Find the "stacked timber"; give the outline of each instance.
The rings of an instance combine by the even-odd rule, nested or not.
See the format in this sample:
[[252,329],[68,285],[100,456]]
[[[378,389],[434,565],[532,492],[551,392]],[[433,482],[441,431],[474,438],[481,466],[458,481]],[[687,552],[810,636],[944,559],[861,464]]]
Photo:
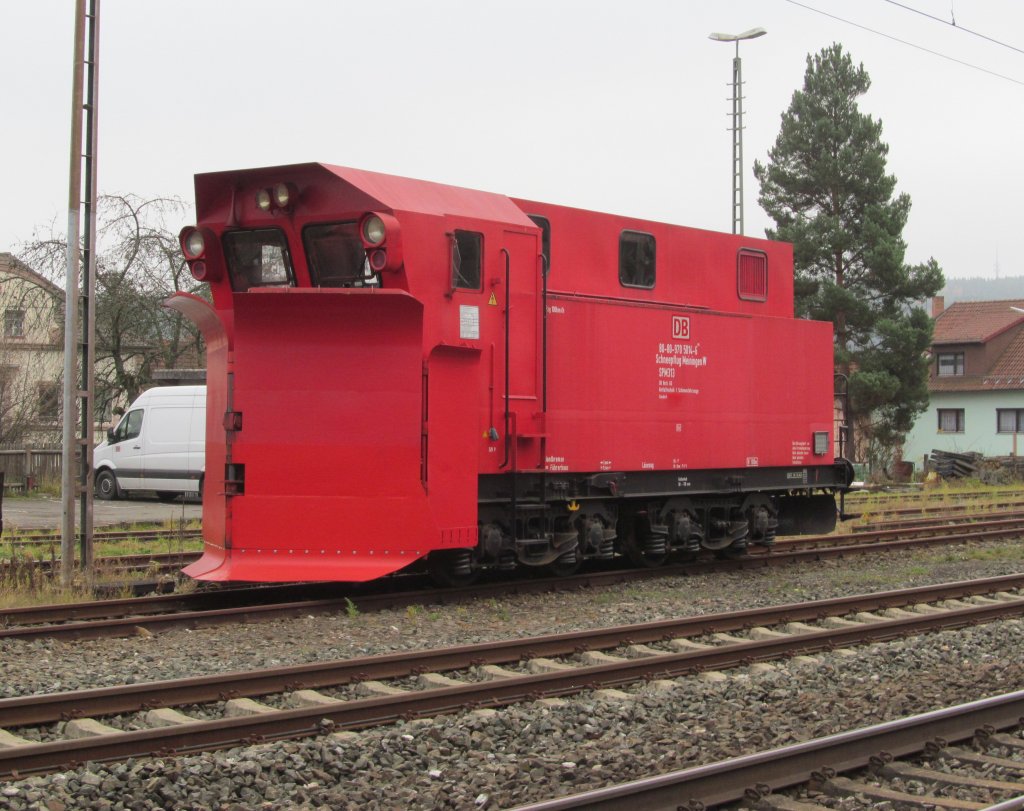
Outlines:
[[944,478],[977,478],[981,468],[982,454],[971,452],[962,454],[938,450],[933,450],[930,457],[930,468]]

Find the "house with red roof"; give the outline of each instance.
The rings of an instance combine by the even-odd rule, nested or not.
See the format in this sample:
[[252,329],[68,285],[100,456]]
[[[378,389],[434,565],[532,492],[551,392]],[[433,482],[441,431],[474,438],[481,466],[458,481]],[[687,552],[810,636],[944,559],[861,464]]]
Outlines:
[[903,458],[921,469],[926,455],[935,450],[963,453],[976,452],[986,456],[1024,455],[1024,299],[993,301],[957,302],[944,309],[942,297],[937,297],[933,302],[934,332],[930,354],[929,407],[918,419],[904,445]]

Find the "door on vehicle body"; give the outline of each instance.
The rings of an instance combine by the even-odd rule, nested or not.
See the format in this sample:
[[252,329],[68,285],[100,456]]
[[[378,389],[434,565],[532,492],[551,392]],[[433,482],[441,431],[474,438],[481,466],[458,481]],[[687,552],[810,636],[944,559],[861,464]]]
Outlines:
[[541,417],[540,386],[541,302],[542,279],[539,258],[540,249],[535,235],[506,231],[503,235],[504,249],[508,252],[509,274],[508,306],[506,314],[506,338],[508,342],[509,408],[516,413],[516,462],[519,469],[528,470],[537,468],[541,465],[543,422]]
[[124,489],[137,489],[142,486],[143,464],[143,444],[141,435],[145,416],[145,409],[135,409],[127,413],[114,430],[110,443],[118,483]]
[[150,406],[146,419],[146,429],[142,444],[144,449],[142,470],[143,488],[166,492],[180,492],[188,490],[188,459],[190,426],[192,411],[192,399],[188,398],[179,404]]

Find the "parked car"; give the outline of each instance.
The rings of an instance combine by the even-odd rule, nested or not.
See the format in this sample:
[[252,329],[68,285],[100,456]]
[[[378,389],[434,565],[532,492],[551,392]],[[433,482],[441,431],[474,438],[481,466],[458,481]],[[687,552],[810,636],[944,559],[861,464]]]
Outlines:
[[102,499],[115,499],[136,491],[155,491],[160,499],[169,501],[184,493],[201,493],[205,468],[206,386],[154,387],[141,394],[132,404],[117,426],[109,431],[107,440],[94,449],[95,494]]

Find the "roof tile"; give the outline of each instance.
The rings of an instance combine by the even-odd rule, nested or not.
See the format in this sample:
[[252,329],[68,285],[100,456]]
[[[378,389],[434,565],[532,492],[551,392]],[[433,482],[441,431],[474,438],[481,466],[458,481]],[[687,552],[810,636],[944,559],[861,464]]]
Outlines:
[[964,302],[956,302],[941,313],[935,320],[933,344],[984,343],[1015,324],[1024,322],[1024,312],[1014,311],[1013,306],[1024,310],[1024,299],[1011,300]]

